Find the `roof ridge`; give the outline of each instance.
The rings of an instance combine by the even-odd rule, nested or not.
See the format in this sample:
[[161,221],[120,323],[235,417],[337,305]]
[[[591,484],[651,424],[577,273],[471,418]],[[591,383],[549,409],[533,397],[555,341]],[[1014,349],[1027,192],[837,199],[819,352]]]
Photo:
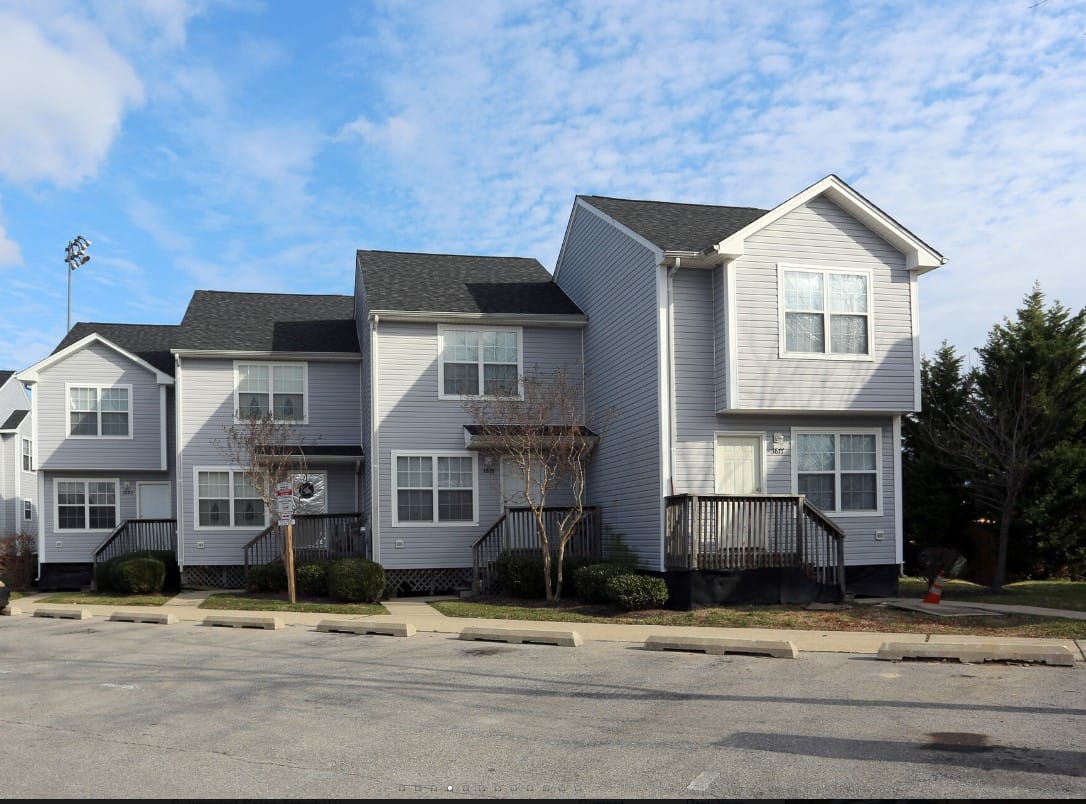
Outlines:
[[200,294],[237,295],[262,296],[279,296],[302,297],[331,298],[353,298],[353,295],[340,293],[304,293],[282,292],[246,291],[234,291],[201,289],[193,290],[193,295]]
[[651,199],[638,199],[596,195],[579,194],[577,198],[597,198],[603,200],[617,201],[633,203],[656,204],[665,204],[673,206],[685,206],[707,208],[738,210],[746,210],[762,212],[767,212],[771,210],[759,207],[736,205],[714,204],[688,202],[670,201],[663,201]]
[[529,261],[539,263],[538,259],[534,257],[529,257],[506,255],[488,255],[453,253],[407,251],[375,249],[356,249],[357,254],[367,253],[433,257],[460,257],[474,259],[497,260],[518,260]]

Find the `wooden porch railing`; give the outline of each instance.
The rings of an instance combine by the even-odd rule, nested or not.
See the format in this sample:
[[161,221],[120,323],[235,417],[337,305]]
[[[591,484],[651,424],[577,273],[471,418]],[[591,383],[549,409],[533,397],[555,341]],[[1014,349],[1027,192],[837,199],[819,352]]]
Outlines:
[[[473,588],[476,593],[493,592],[495,563],[500,555],[509,552],[528,554],[541,553],[541,548],[535,518],[530,507],[510,507],[494,524],[489,530],[472,544],[473,568]],[[589,556],[598,557],[602,555],[601,533],[598,508],[585,506],[582,519],[577,524],[574,534],[566,546],[565,554],[572,556]],[[543,518],[552,555],[556,557],[558,549],[558,525],[568,509],[564,507],[544,507]]]
[[666,498],[665,527],[665,560],[667,569],[711,570],[730,569],[754,569],[768,567],[795,567],[804,569],[815,582],[839,587],[844,594],[844,531],[802,495],[678,495]]
[[[372,558],[372,547],[368,530],[364,526],[364,515],[358,512],[339,514],[300,515],[295,517],[293,540],[295,565],[318,560],[351,557]],[[278,525],[271,525],[243,547],[245,577],[248,583],[250,568],[282,558],[285,534],[279,531]]]
[[168,550],[177,553],[177,531],[175,519],[135,519],[122,521],[96,549],[93,554],[93,575],[91,588],[96,589],[97,569],[99,565],[121,555],[144,550]]

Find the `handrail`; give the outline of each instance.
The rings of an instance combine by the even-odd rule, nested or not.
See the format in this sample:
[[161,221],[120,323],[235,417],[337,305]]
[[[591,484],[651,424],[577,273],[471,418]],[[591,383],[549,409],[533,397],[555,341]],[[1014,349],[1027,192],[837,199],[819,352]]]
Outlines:
[[[329,558],[358,557],[372,558],[372,545],[369,532],[363,526],[366,517],[360,512],[296,515],[293,535],[293,549],[295,565]],[[244,570],[247,582],[252,568],[281,558],[284,550],[284,539],[277,524],[269,526],[243,546]]]
[[133,519],[122,521],[95,549],[92,555],[92,589],[96,589],[97,565],[130,552],[158,550],[176,552],[177,546],[176,519]]

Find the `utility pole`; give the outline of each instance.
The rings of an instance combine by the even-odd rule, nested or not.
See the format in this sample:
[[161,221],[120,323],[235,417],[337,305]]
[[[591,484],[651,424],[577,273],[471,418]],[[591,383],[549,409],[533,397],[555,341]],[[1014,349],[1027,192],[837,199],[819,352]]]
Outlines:
[[89,262],[91,258],[85,251],[92,243],[81,235],[78,236],[67,244],[65,261],[68,267],[68,278],[67,285],[68,293],[67,332],[71,330],[71,276],[75,269]]

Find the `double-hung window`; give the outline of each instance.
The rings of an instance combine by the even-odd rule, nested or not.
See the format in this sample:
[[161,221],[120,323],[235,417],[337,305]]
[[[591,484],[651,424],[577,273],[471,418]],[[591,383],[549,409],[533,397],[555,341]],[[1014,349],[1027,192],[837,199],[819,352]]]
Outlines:
[[476,523],[477,497],[475,457],[471,454],[445,454],[393,453],[394,474],[395,516],[394,524]]
[[23,471],[33,471],[33,451],[31,439],[24,438],[22,441],[22,467]]
[[833,269],[804,269],[781,266],[780,270],[782,331],[781,336],[782,355],[797,356],[869,357],[871,353],[871,276],[869,272],[851,272]]
[[241,470],[196,470],[197,507],[197,528],[264,528],[266,524],[266,513],[264,501],[246,475]]
[[23,500],[23,519],[26,521],[31,521],[33,518],[33,502],[30,500]]
[[307,363],[250,363],[236,362],[235,367],[235,408],[239,420],[262,417],[272,413],[275,421],[303,423],[308,421],[307,395]]
[[795,457],[795,486],[797,493],[803,494],[816,506],[824,511],[840,513],[881,513],[881,497],[879,490],[880,439],[877,431],[793,431]]
[[54,487],[56,506],[56,526],[58,530],[89,530],[106,531],[115,528],[119,519],[117,487],[117,480],[87,479],[58,479],[54,480]]
[[520,395],[520,380],[522,360],[522,331],[518,328],[483,329],[439,326],[439,397],[444,398],[456,398],[466,396],[515,397]]
[[68,385],[69,435],[76,437],[127,438],[132,437],[131,424],[131,386],[84,386]]

